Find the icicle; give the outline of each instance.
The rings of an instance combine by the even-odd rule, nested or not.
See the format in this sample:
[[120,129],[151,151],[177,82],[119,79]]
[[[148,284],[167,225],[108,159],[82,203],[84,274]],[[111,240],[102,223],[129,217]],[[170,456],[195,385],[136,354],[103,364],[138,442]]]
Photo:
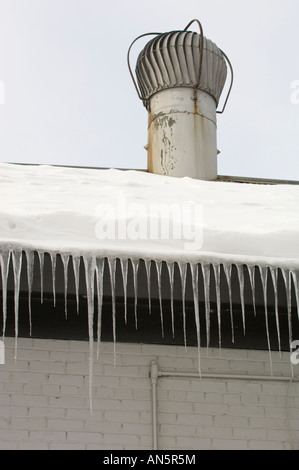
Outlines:
[[120,259],[121,268],[123,281],[124,301],[124,310],[125,324],[127,324],[127,291],[128,271],[128,260],[126,259]]
[[295,290],[296,301],[297,307],[297,312],[298,318],[299,320],[299,272],[297,271],[292,271],[291,273],[293,280],[293,282]]
[[72,256],[73,268],[75,284],[76,303],[77,311],[77,316],[79,313],[79,291],[80,271],[80,256]]
[[171,303],[171,310],[172,328],[172,333],[174,338],[175,333],[174,328],[174,263],[167,263],[168,270],[169,276],[170,285]]
[[240,295],[242,314],[243,330],[244,336],[246,332],[245,315],[245,292],[244,273],[244,267],[242,266],[237,265],[237,269],[239,281],[240,289]]
[[19,302],[20,282],[20,278],[22,263],[22,251],[13,251],[12,254],[13,263],[14,283],[14,299],[15,321],[15,357],[14,355],[15,361],[17,358],[17,342],[18,338],[19,308]]
[[251,286],[253,303],[254,313],[255,318],[256,316],[256,298],[255,279],[255,266],[247,266]]
[[131,259],[131,262],[133,270],[133,277],[134,297],[134,309],[135,323],[135,327],[137,331],[138,322],[137,317],[137,312],[138,292],[138,279],[137,277],[139,265],[139,260],[137,260]]
[[148,294],[149,310],[149,314],[151,314],[151,260],[145,260],[145,265],[147,277],[147,286]]
[[278,303],[278,290],[277,286],[278,282],[278,269],[276,268],[271,268],[270,266],[270,269],[272,280],[274,292],[275,312],[276,324],[278,341],[278,345],[280,357],[281,357],[281,347],[280,328],[279,322]]
[[38,252],[38,254],[40,265],[40,277],[41,295],[41,303],[43,303],[43,293],[44,275],[44,253],[42,253]]
[[89,389],[90,409],[92,415],[92,395],[93,373],[93,355],[94,335],[93,331],[94,317],[94,283],[95,277],[96,263],[95,258],[84,257],[85,272],[86,286],[87,293],[88,315],[88,321],[89,343]]
[[220,284],[220,265],[213,265],[213,267],[215,278],[216,295],[217,303],[217,307],[218,327],[219,347],[221,352],[221,347],[222,343],[221,339],[221,303]]
[[27,272],[28,292],[28,304],[29,318],[29,322],[30,336],[32,336],[32,325],[31,304],[31,298],[33,281],[34,267],[34,251],[26,251],[27,268]]
[[193,291],[194,307],[196,325],[197,337],[198,349],[197,347],[198,355],[198,367],[199,373],[201,376],[201,368],[200,347],[201,344],[200,339],[200,327],[199,306],[199,302],[198,281],[198,266],[197,264],[195,265],[190,265],[191,270],[192,282]]
[[160,310],[161,326],[162,336],[164,339],[164,325],[163,318],[162,299],[161,278],[162,268],[162,261],[156,261],[155,263],[156,267],[158,283],[159,302]]
[[4,252],[1,251],[0,254],[1,267],[2,285],[2,293],[3,315],[3,337],[4,339],[6,329],[7,307],[7,282],[9,270],[10,256],[10,251]]
[[[289,344],[290,352],[292,349],[291,345],[293,341],[292,324],[291,311],[291,274],[289,270],[282,269],[282,272],[285,285],[286,289],[287,306],[288,318],[289,338]],[[293,367],[291,362],[291,367],[292,375],[293,377]]]
[[114,352],[114,366],[116,363],[116,313],[115,292],[115,284],[116,264],[116,259],[108,259],[108,263],[110,275],[111,292],[112,302],[112,312],[113,332]]
[[69,255],[61,255],[62,260],[63,264],[64,276],[64,303],[65,317],[67,320],[67,296],[68,278],[68,269],[69,259]]
[[50,254],[52,271],[52,286],[53,296],[53,300],[54,308],[56,305],[56,254]]
[[267,341],[269,354],[271,375],[273,375],[272,359],[271,352],[270,337],[269,330],[268,311],[267,290],[268,269],[267,267],[261,267],[260,265],[259,269],[262,283],[264,300],[265,317],[266,327]]
[[204,286],[205,306],[206,330],[207,348],[207,354],[210,343],[210,266],[209,264],[207,265],[202,265],[202,269]]
[[97,360],[99,357],[100,345],[101,341],[101,337],[102,315],[103,293],[103,287],[104,269],[105,263],[103,258],[98,258],[100,259],[96,259],[96,274],[97,296],[98,311],[97,334]]
[[232,336],[232,342],[233,344],[235,340],[234,333],[234,324],[233,315],[232,296],[231,277],[232,266],[230,265],[224,265],[224,270],[227,282],[228,288],[229,297],[230,309],[231,328]]
[[187,265],[183,263],[178,263],[181,278],[182,298],[183,321],[184,344],[186,349],[187,344],[186,333],[186,314],[185,305],[186,287],[187,267]]

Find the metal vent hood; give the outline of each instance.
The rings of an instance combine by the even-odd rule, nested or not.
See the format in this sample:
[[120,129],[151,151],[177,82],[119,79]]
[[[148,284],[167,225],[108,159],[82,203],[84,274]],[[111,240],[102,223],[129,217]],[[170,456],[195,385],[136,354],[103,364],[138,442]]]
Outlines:
[[[148,171],[153,173],[178,177],[186,176],[206,180],[212,180],[217,178],[217,172],[216,113],[223,113],[232,86],[233,74],[231,65],[225,53],[212,42],[204,37],[201,23],[197,20],[192,20],[184,30],[164,33],[147,33],[140,36],[133,41],[128,52],[128,62],[130,73],[139,97],[143,102],[148,111]],[[138,39],[148,35],[155,35],[139,54],[136,65],[136,71],[137,83],[131,70],[129,57],[132,46]],[[227,76],[227,66],[228,62],[231,72],[231,83],[222,111],[216,111]],[[200,29],[200,34],[187,30],[193,22],[197,22]]]

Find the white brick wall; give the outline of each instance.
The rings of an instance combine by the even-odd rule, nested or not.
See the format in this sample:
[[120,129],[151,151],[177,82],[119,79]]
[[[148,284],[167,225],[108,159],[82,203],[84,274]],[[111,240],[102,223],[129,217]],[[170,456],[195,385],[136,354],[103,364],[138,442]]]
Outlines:
[[[6,365],[0,365],[0,449],[152,449],[151,386],[149,376],[149,366],[152,359],[158,360],[160,371],[197,371],[197,349],[171,346],[117,344],[116,366],[114,368],[113,345],[108,343],[102,344],[99,360],[94,362],[93,403],[93,416],[89,412],[88,369],[88,346],[87,342],[26,339],[18,339],[18,360],[14,361],[14,340],[7,337],[5,341]],[[255,380],[232,380],[161,377],[158,381],[158,440],[160,449],[299,449],[299,382],[270,382]],[[207,358],[206,351],[202,351],[202,372],[232,374],[269,375],[269,357],[267,352],[239,350],[222,350],[221,358],[218,350],[211,349]],[[290,365],[289,354],[284,353],[280,359],[278,354],[272,353],[274,375],[290,375]],[[299,373],[297,365],[295,375]]]

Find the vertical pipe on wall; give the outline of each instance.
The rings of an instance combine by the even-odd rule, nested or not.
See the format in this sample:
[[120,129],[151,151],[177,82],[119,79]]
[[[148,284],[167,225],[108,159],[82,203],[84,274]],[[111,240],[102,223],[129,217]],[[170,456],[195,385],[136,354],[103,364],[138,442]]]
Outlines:
[[157,450],[158,448],[158,442],[157,421],[157,392],[158,370],[158,366],[157,361],[153,360],[151,361],[150,370],[151,387],[152,395],[152,418],[153,440],[153,450]]

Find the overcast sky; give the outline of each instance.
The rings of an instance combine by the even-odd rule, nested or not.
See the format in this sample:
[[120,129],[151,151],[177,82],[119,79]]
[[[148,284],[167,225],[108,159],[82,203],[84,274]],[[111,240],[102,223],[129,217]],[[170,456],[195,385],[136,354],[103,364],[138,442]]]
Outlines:
[[[105,167],[146,168],[147,113],[137,96],[127,69],[126,57],[129,44],[140,34],[153,31],[163,32],[185,28],[190,19],[197,18],[202,22],[205,36],[215,42],[229,57],[234,67],[235,83],[225,114],[218,116],[219,174],[299,180],[299,0],[171,0],[124,0],[0,0],[0,161]],[[145,44],[140,41],[134,48],[131,61],[134,67],[137,54]]]

